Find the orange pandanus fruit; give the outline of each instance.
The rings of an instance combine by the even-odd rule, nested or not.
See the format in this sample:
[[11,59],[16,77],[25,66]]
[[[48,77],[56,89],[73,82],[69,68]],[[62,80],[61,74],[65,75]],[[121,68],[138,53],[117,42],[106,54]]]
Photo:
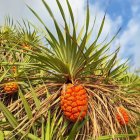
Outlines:
[[18,91],[18,84],[15,82],[8,82],[10,83],[6,83],[4,86],[4,92],[8,94],[12,94]]
[[88,102],[87,93],[86,91],[82,85],[78,85],[68,84],[69,85],[64,85],[62,90],[61,93],[61,109],[63,110],[64,114],[65,115],[68,120],[69,118],[69,120],[74,122],[78,120],[81,120],[86,116],[88,107]]
[[12,72],[15,73],[17,68],[15,67],[17,66],[13,66],[12,68]]
[[116,117],[118,121],[121,125],[125,125],[128,124],[129,120],[129,116],[128,113],[125,108],[121,107],[118,107],[118,111],[116,115]]

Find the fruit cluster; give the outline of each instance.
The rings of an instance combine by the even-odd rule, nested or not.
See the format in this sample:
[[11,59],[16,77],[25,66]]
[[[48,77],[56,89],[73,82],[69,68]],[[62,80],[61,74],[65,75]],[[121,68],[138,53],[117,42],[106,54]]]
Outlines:
[[64,112],[64,115],[70,120],[74,122],[78,120],[82,120],[86,115],[87,114],[88,102],[87,93],[83,86],[81,85],[73,86],[75,85],[70,84],[65,87],[63,87],[63,89],[61,93],[61,108]]
[[118,111],[116,115],[116,118],[120,124],[121,125],[127,125],[129,121],[129,116],[125,108],[122,107],[118,107]]
[[4,92],[8,94],[12,94],[18,91],[18,84],[15,82],[8,82],[10,83],[6,83],[4,86]]
[[15,67],[17,66],[13,66],[12,68],[12,72],[14,72],[15,73],[17,68]]

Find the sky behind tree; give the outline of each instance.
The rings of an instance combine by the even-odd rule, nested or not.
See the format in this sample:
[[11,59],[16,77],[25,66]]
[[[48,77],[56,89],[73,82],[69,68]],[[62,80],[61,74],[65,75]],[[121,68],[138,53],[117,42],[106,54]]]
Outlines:
[[[94,33],[97,34],[99,26],[103,17],[104,13],[107,7],[107,13],[106,20],[102,36],[103,39],[109,32],[109,37],[110,37],[115,34],[115,33],[119,27],[122,27],[122,30],[113,44],[112,43],[113,47],[117,47],[119,45],[121,46],[120,55],[118,56],[124,60],[127,58],[131,58],[130,63],[132,67],[133,65],[133,69],[137,69],[140,68],[140,62],[139,64],[140,56],[140,4],[140,0],[89,0],[90,5],[91,17],[91,27],[94,20],[95,14],[97,17],[97,19],[95,28]],[[53,30],[54,30],[52,22],[47,13],[41,1],[42,0],[0,0],[0,24],[2,25],[4,22],[4,18],[7,14],[8,15],[14,18],[14,20],[18,20],[23,18],[31,21],[37,25],[39,24],[37,20],[31,12],[27,7],[26,4],[35,9],[44,20],[47,25]],[[78,21],[80,27],[81,25],[82,27],[82,21],[83,23],[85,19],[86,1],[88,0],[69,0],[71,4],[77,21]],[[52,10],[60,23],[62,19],[58,10],[55,0],[46,0],[52,9]],[[67,14],[67,8],[64,0],[60,0]]]

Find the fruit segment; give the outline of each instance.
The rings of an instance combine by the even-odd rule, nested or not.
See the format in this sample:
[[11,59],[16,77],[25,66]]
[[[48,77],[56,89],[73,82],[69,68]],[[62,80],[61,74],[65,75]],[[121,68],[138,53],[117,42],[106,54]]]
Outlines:
[[88,104],[87,93],[83,86],[81,85],[75,85],[75,86],[71,84],[66,85],[68,86],[64,86],[61,92],[61,99],[60,97],[61,109],[63,110],[64,114],[66,117],[68,119],[74,122],[78,120],[78,119],[81,120],[86,116],[87,112]]

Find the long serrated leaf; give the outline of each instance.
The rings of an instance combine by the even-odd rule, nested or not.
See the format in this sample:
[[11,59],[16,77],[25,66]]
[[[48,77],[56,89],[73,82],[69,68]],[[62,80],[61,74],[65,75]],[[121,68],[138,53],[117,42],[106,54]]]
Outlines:
[[106,13],[105,13],[103,18],[102,21],[102,22],[99,29],[98,34],[96,38],[95,43],[96,45],[96,43],[99,38],[101,34],[103,29],[106,16]]
[[45,131],[45,140],[52,140],[50,139],[51,137],[51,133],[50,135],[51,129],[51,115],[49,110],[48,112],[47,121]]
[[88,32],[89,24],[90,19],[89,8],[89,2],[87,0],[87,10],[86,23],[86,32]]
[[60,45],[64,45],[63,46],[65,45],[65,41],[64,40],[63,35],[60,28],[59,27],[53,14],[48,4],[43,0],[42,1],[45,7],[49,13],[53,20],[55,25],[56,31],[57,29],[57,34],[59,39]]
[[56,44],[58,44],[57,40],[48,28],[39,16],[34,10],[27,5],[27,6],[30,10],[35,16],[42,24],[45,28],[53,42]]
[[0,109],[3,113],[13,128],[16,128],[18,125],[18,123],[16,119],[11,112],[7,109],[5,105],[0,101]]
[[30,106],[27,101],[22,92],[20,88],[19,89],[19,95],[23,103],[24,107],[25,110],[29,119],[32,119],[33,115],[32,114],[32,110],[31,112]]
[[74,125],[69,135],[68,136],[67,140],[74,140],[75,138],[76,133],[81,129],[84,124],[85,124],[86,120],[83,121],[79,123],[78,120]]
[[4,135],[3,131],[0,131],[0,140],[4,140]]
[[37,96],[33,87],[32,86],[30,81],[27,75],[25,74],[28,80],[28,81],[30,88],[32,96],[34,100],[35,104],[38,110],[40,107],[40,101]]
[[107,74],[108,76],[111,70],[115,64],[114,63],[116,59],[118,52],[118,48],[117,50],[112,58],[107,65],[105,69],[105,70]]
[[96,139],[98,140],[109,140],[115,138],[125,138],[137,136],[136,134],[116,134],[118,135],[108,136],[102,136],[99,138]]

